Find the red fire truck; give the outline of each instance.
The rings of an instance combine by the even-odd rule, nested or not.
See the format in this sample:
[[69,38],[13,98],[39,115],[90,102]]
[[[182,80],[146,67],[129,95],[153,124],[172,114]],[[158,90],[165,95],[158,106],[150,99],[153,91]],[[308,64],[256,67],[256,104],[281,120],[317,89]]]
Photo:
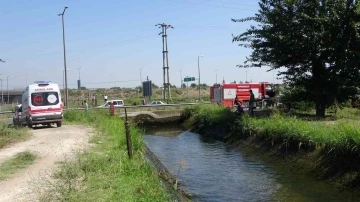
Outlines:
[[233,83],[215,84],[210,87],[210,98],[211,102],[222,104],[224,106],[233,108],[234,104],[234,100],[236,96],[243,105],[244,107],[248,107],[248,103],[250,99],[250,89],[253,92],[255,99],[256,106],[260,106],[264,101],[265,105],[270,99],[276,95],[274,85],[270,83],[266,82],[261,82],[259,83],[243,83],[239,84]]

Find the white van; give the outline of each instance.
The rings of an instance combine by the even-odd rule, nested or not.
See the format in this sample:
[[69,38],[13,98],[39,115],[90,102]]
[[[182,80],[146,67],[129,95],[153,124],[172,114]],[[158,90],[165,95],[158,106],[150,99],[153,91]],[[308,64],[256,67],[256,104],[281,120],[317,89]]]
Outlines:
[[57,127],[61,127],[62,123],[63,113],[60,90],[58,84],[52,83],[48,81],[39,81],[28,86],[23,93],[22,98],[22,112],[21,121],[23,125],[27,125],[30,129],[34,125],[40,124],[45,125],[51,126],[52,123],[56,123]]

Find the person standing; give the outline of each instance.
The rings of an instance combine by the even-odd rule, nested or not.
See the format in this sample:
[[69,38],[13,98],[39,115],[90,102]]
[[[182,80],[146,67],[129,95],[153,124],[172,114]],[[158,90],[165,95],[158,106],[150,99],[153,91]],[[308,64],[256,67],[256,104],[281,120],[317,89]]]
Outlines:
[[64,103],[62,98],[61,101],[60,107],[63,108],[64,108]]
[[234,101],[234,105],[237,107],[237,111],[238,113],[242,113],[243,112],[242,105],[237,96],[236,96]]
[[145,105],[146,103],[145,97],[143,97],[142,101],[142,105]]
[[95,95],[93,95],[92,98],[92,104],[94,107],[95,103],[95,98],[96,100]]
[[104,95],[104,102],[106,103],[108,99],[107,95]]
[[87,114],[88,110],[88,104],[85,99],[84,104],[85,111]]
[[255,97],[254,99],[254,95],[252,91],[252,90],[249,91],[250,93],[249,108],[249,114],[252,116],[254,116],[254,110],[253,112]]

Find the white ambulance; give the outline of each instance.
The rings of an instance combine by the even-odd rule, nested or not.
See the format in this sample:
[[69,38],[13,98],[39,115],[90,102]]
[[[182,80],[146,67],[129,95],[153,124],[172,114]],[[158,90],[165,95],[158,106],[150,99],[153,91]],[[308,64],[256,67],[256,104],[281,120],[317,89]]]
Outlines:
[[63,114],[61,98],[60,90],[58,84],[52,83],[48,81],[37,81],[27,87],[23,93],[22,98],[22,112],[21,121],[23,125],[27,125],[30,129],[35,125],[41,124],[44,125],[51,126],[51,124],[56,123],[57,127],[61,127],[62,123]]

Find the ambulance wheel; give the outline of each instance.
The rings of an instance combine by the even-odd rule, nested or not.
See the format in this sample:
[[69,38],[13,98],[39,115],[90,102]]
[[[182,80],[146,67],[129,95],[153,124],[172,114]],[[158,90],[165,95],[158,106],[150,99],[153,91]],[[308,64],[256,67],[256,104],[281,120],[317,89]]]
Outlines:
[[61,127],[62,126],[62,122],[60,121],[56,123],[57,127]]

